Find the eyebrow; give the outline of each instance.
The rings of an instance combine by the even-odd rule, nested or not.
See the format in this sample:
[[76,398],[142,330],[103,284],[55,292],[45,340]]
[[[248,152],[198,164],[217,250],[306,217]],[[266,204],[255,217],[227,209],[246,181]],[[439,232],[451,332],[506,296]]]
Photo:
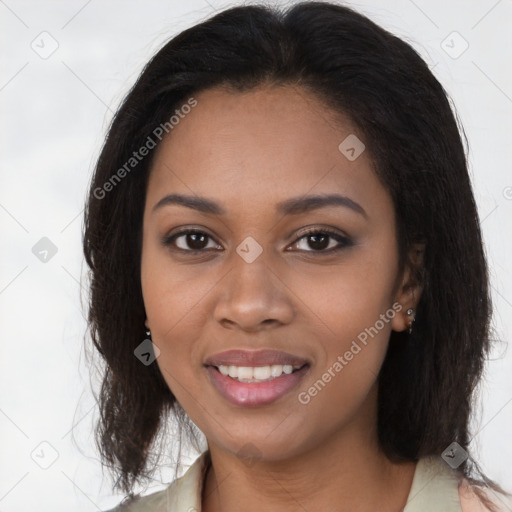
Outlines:
[[[348,197],[337,194],[320,194],[322,195],[302,196],[288,199],[276,204],[276,212],[283,215],[296,215],[331,206],[341,206],[352,210],[368,219],[367,213],[361,205]],[[220,204],[213,200],[203,197],[193,196],[178,194],[170,194],[165,196],[157,202],[153,208],[153,212],[165,206],[172,205],[179,205],[208,214],[219,215],[225,215],[227,212]]]

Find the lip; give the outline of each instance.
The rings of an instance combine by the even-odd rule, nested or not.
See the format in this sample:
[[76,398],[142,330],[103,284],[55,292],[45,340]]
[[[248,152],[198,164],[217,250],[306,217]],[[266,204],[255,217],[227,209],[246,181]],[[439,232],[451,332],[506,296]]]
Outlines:
[[244,383],[222,374],[215,366],[209,365],[207,368],[210,380],[216,389],[222,397],[232,404],[243,407],[254,407],[266,405],[274,402],[288,393],[297,386],[304,376],[309,372],[310,364],[304,364],[300,369],[290,374],[284,374],[269,381],[257,383]]
[[[210,380],[220,395],[229,402],[235,405],[245,407],[254,407],[269,404],[277,400],[297,386],[300,381],[308,372],[311,365],[309,360],[289,353],[272,349],[248,350],[234,349],[218,353],[206,359],[204,365],[207,369]],[[253,367],[279,365],[285,365],[300,366],[301,368],[290,374],[284,374],[269,381],[261,382],[244,383],[223,374],[216,368],[221,365]]]
[[311,365],[307,359],[291,354],[285,352],[272,349],[263,349],[255,351],[251,351],[239,349],[234,349],[216,354],[208,358],[205,362],[205,366],[217,366],[221,365],[230,366],[260,366],[283,365],[302,366],[306,364]]

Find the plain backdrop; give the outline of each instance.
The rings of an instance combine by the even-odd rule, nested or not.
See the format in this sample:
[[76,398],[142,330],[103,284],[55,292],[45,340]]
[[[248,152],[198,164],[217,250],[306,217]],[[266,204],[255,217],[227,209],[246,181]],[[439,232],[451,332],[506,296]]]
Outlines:
[[[26,1],[0,0],[1,67],[0,72],[1,181],[0,186],[0,326],[2,338],[0,366],[0,511],[5,512],[81,512],[103,510],[115,506],[123,497],[112,492],[111,483],[103,472],[91,435],[97,415],[83,348],[86,325],[80,302],[85,270],[81,248],[82,215],[86,189],[112,114],[148,59],[173,35],[226,7],[242,3],[216,0],[165,1],[119,0]],[[512,491],[512,356],[507,347],[512,328],[512,198],[511,148],[512,134],[511,0],[448,1],[444,0],[369,0],[347,3],[413,45],[419,51],[452,98],[469,140],[469,161],[491,272],[497,345],[481,386],[472,447],[487,474]],[[158,491],[172,478],[171,468],[163,467],[146,493]]]

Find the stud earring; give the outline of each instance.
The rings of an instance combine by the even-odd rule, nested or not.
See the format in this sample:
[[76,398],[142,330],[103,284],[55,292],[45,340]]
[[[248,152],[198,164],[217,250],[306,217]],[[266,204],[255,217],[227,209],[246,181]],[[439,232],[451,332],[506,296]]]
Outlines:
[[406,313],[408,317],[409,316],[412,316],[412,318],[409,323],[408,326],[408,333],[410,334],[412,333],[412,329],[413,323],[415,320],[414,315],[414,310],[413,308],[409,308]]
[[151,332],[150,330],[146,328],[145,332],[147,337],[150,338],[151,336]]

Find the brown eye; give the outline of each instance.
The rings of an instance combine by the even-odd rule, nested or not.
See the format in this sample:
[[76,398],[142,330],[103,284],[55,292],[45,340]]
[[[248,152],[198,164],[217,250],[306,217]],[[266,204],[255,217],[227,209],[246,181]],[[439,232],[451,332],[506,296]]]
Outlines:
[[[162,243],[166,246],[176,246],[173,248],[186,252],[202,252],[203,250],[208,248],[208,241],[213,239],[205,232],[198,230],[184,230],[173,235],[164,237]],[[181,242],[177,243],[178,239]]]
[[[315,229],[303,233],[294,243],[293,246],[304,252],[323,254],[329,254],[350,246],[354,243],[347,237],[336,232],[324,229]],[[210,235],[200,230],[191,229],[181,231],[172,235],[163,237],[162,241],[163,245],[182,252],[196,253],[205,252],[210,250],[219,248]],[[305,240],[304,247],[299,247],[303,240]],[[214,244],[209,246],[209,242]]]
[[294,243],[294,246],[298,246],[301,240],[306,240],[305,245],[311,249],[302,248],[301,250],[308,252],[329,253],[334,252],[352,244],[351,240],[333,231],[316,229],[305,233]]

